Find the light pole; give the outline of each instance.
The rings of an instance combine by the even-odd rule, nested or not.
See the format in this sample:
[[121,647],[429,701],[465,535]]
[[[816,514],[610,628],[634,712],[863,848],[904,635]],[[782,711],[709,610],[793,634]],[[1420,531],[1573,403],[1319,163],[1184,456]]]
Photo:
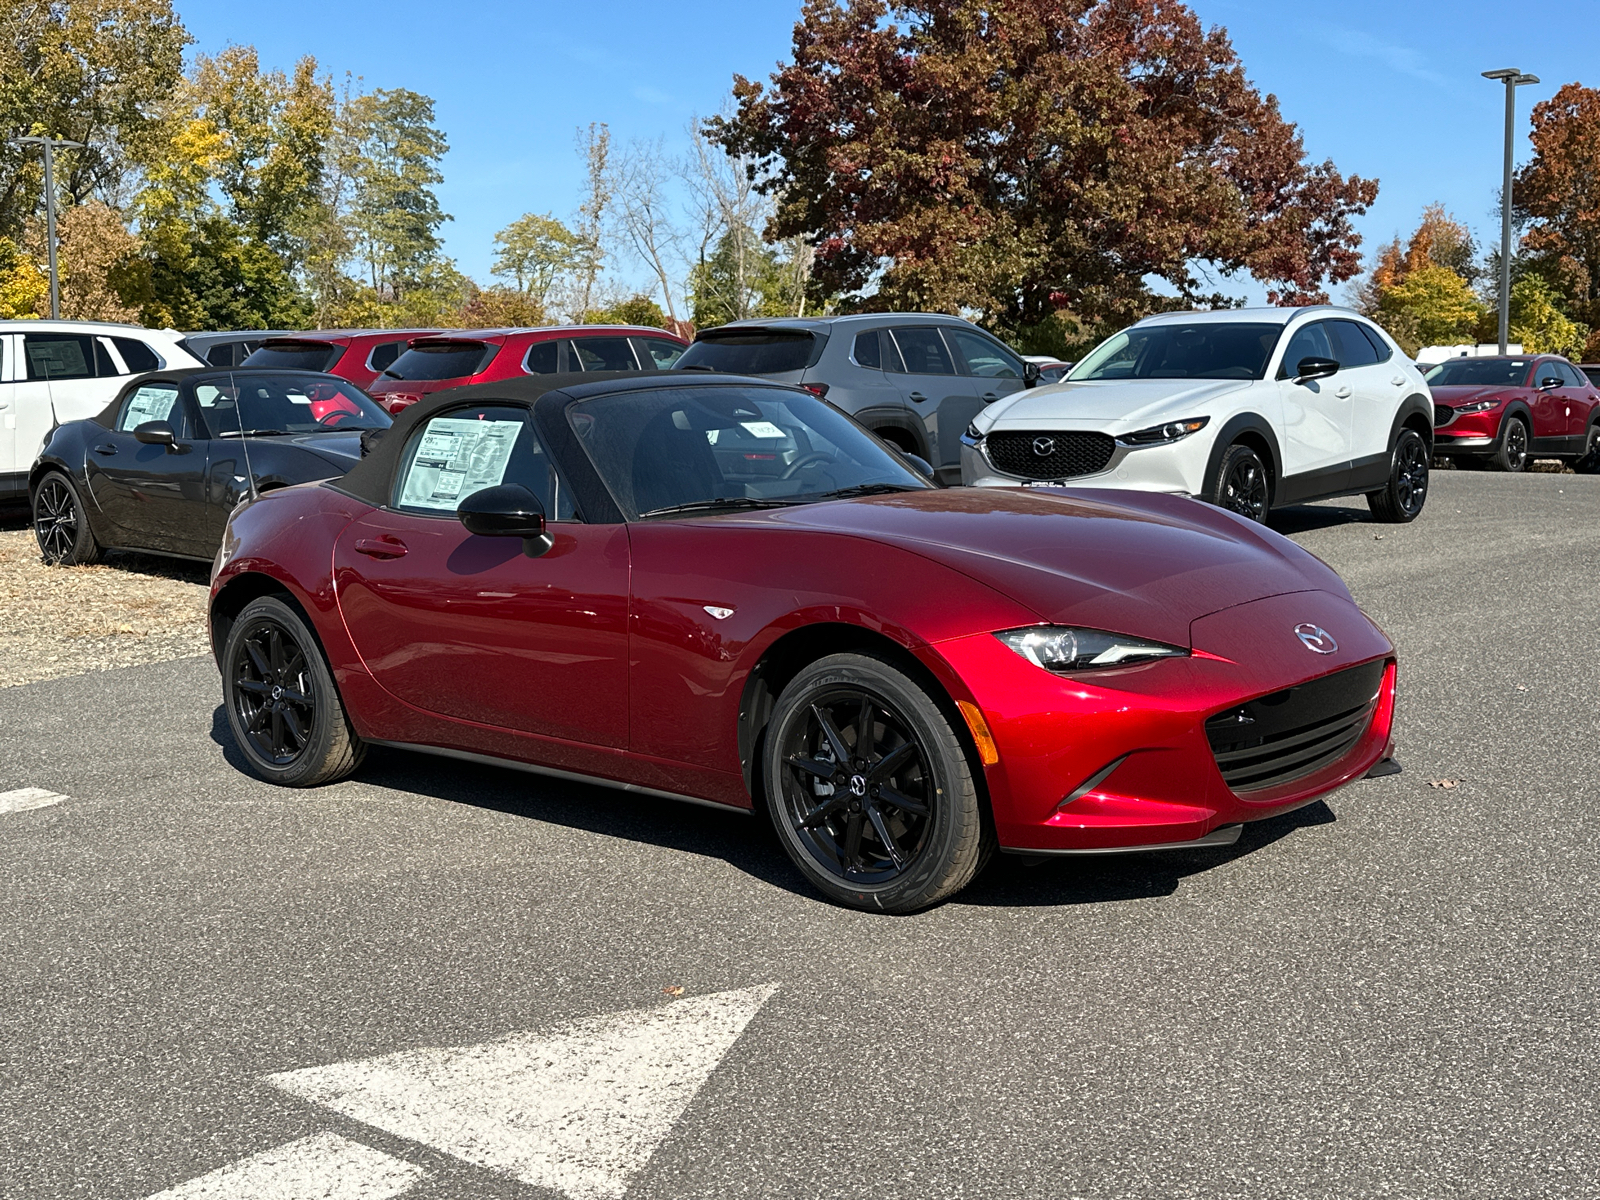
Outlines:
[[53,181],[53,151],[59,148],[82,148],[84,144],[65,140],[46,137],[29,136],[10,139],[13,145],[39,144],[43,147],[44,157],[45,194],[47,213],[47,248],[50,291],[50,316],[53,321],[59,319],[59,294],[57,260],[56,215],[56,199]]
[[1483,77],[1505,82],[1505,134],[1502,203],[1502,233],[1500,259],[1498,353],[1503,356],[1508,352],[1509,326],[1512,204],[1513,146],[1515,132],[1515,87],[1540,83],[1538,76],[1522,73],[1517,67],[1482,72]]

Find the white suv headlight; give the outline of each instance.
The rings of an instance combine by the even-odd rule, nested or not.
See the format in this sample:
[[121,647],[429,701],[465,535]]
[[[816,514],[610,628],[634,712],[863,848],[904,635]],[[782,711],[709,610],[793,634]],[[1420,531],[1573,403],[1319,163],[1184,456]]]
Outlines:
[[1099,669],[1127,665],[1159,658],[1187,656],[1186,649],[1103,631],[1072,627],[1040,625],[998,632],[994,635],[1009,648],[1036,665],[1053,672]]
[[1209,423],[1209,417],[1199,417],[1171,422],[1118,436],[1115,441],[1126,447],[1140,447],[1173,443],[1203,429]]

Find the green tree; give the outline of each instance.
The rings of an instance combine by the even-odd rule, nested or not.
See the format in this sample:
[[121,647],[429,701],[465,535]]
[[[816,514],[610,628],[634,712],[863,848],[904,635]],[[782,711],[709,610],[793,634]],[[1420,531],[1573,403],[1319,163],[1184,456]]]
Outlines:
[[1250,83],[1223,30],[1205,29],[1186,5],[1152,0],[1019,0],[1001,5],[963,0],[809,0],[794,31],[793,58],[764,85],[736,77],[737,114],[708,122],[707,132],[731,154],[751,156],[777,212],[765,231],[773,241],[802,236],[815,247],[814,288],[904,308],[976,312],[1002,330],[1037,325],[1063,307],[1087,320],[1126,319],[1163,305],[1144,280],[1159,276],[1187,303],[1201,303],[1204,274],[1248,271],[1287,304],[1324,299],[1324,286],[1357,273],[1359,240],[1350,220],[1373,202],[1378,185],[1307,161],[1299,134]]
[[1455,272],[1446,267],[1430,263],[1407,273],[1403,281],[1383,290],[1374,315],[1410,355],[1425,345],[1451,345],[1475,340],[1486,309],[1467,283]]
[[493,235],[496,251],[491,273],[515,281],[517,290],[535,301],[542,309],[549,301],[550,294],[557,281],[582,267],[587,260],[584,246],[580,238],[550,214],[540,215],[528,213]]
[[1562,311],[1556,294],[1547,281],[1537,274],[1528,273],[1512,285],[1510,301],[1510,341],[1521,343],[1526,353],[1556,353],[1576,359],[1583,353],[1590,329],[1572,320]]
[[17,319],[37,316],[40,304],[47,303],[49,286],[47,275],[37,267],[30,255],[24,253],[14,241],[0,238],[0,319]]
[[638,294],[605,309],[595,310],[581,314],[578,324],[628,325],[661,328],[667,328],[667,316],[656,302],[646,295]]
[[444,179],[437,164],[449,148],[446,136],[434,125],[434,103],[429,97],[404,89],[379,90],[351,100],[351,121],[358,147],[351,219],[372,286],[382,295],[398,299],[415,286],[431,287],[426,278],[441,265],[439,227],[450,217],[441,210],[433,188]]

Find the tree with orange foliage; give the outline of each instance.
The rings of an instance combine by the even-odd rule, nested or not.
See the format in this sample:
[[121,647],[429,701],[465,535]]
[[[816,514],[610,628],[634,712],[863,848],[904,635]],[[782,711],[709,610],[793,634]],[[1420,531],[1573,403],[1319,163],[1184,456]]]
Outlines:
[[1535,106],[1531,114],[1534,157],[1517,175],[1513,191],[1514,213],[1530,223],[1522,242],[1526,250],[1544,262],[1542,274],[1560,289],[1570,317],[1597,330],[1585,354],[1600,357],[1600,90],[1571,83],[1562,87],[1553,97]]

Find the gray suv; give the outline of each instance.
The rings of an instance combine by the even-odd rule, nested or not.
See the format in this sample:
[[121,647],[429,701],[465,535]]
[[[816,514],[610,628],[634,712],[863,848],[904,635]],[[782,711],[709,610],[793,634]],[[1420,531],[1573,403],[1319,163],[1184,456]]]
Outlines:
[[960,482],[961,437],[974,416],[988,404],[1038,381],[1039,369],[966,320],[937,314],[865,314],[813,319],[793,318],[740,321],[701,332],[675,365],[677,369],[708,370],[758,376],[803,387],[823,397],[888,442],[931,463],[942,483]]

